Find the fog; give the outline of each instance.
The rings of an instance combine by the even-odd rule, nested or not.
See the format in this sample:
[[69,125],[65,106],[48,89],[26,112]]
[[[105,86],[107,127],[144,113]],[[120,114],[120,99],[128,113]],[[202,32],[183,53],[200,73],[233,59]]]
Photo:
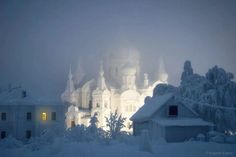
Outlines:
[[191,60],[194,72],[204,75],[209,69],[215,65],[222,67],[226,70],[236,74],[236,43],[236,1],[232,0],[222,1],[224,0],[200,0],[196,1],[186,0],[175,0],[171,1],[167,0],[146,0],[136,0],[118,1],[114,0],[86,1],[69,0],[65,1],[59,0],[53,0],[47,1],[43,0],[33,1],[27,0],[23,1],[15,0],[2,0],[0,3],[0,88],[6,88],[10,82],[13,86],[20,84],[40,97],[55,98],[59,98],[65,87],[70,64],[71,64],[73,73],[80,64],[82,73],[94,76],[96,76],[100,61],[105,54],[110,52],[114,53],[118,53],[124,49],[131,48],[137,50],[140,54],[140,60],[143,72],[149,73],[154,80],[159,69],[157,68],[161,57],[165,65],[164,65],[169,76],[169,83],[175,85],[179,85],[183,64],[186,59]]

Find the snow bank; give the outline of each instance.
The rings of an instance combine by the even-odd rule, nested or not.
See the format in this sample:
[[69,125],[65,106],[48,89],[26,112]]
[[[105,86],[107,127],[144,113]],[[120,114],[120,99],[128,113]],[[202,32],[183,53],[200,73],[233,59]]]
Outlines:
[[143,157],[170,157],[174,156],[179,157],[208,157],[215,154],[218,154],[218,156],[235,156],[236,153],[235,144],[223,144],[207,142],[198,142],[194,141],[181,143],[162,143],[152,144],[152,153],[141,151],[139,149],[139,144],[130,144],[113,142],[109,145],[103,145],[99,143],[95,142],[73,142],[69,141],[65,142],[61,139],[57,139],[52,145],[45,147],[41,150],[33,151],[25,147],[8,149],[0,147],[0,156],[3,157],[52,157],[50,156],[57,157],[73,157],[77,156],[86,157]]

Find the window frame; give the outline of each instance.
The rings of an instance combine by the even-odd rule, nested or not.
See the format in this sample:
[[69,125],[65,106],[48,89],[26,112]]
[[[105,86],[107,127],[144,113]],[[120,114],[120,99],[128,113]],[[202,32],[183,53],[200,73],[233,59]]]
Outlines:
[[6,131],[2,130],[4,131],[1,131],[1,139],[2,139],[6,138],[7,134]]
[[[168,116],[171,117],[178,117],[178,105],[169,105],[168,108]],[[173,109],[172,110],[171,112],[171,107],[172,108],[176,108],[175,112],[177,113],[175,114],[171,114],[172,111],[173,113]]]
[[[1,119],[2,121],[6,121],[7,119],[7,113],[5,112],[1,112]],[[5,116],[4,117],[4,115],[5,115]]]
[[55,111],[53,112],[51,112],[51,119],[52,121],[56,121],[57,120],[57,116],[55,115],[57,115]]
[[32,112],[26,112],[26,119],[27,121],[31,121],[32,119]]

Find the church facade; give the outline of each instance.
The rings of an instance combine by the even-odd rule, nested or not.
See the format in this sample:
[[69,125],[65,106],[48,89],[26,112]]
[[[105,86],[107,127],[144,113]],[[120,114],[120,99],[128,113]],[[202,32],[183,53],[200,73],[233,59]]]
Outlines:
[[160,83],[167,83],[168,76],[166,72],[162,70],[158,80],[150,82],[147,74],[145,73],[140,77],[140,73],[139,54],[131,54],[127,53],[124,55],[117,55],[113,54],[105,58],[98,69],[99,73],[97,78],[92,79],[81,82],[75,84],[71,70],[70,70],[68,78],[67,85],[65,90],[61,96],[62,101],[68,105],[68,110],[66,114],[66,124],[67,128],[69,128],[79,124],[82,124],[88,127],[90,118],[95,114],[97,114],[98,121],[98,126],[106,130],[106,121],[105,117],[109,117],[110,113],[114,113],[116,110],[121,116],[126,118],[125,127],[125,131],[130,131],[132,123],[129,119],[144,103],[144,99],[148,96],[152,96],[152,93],[155,86]]

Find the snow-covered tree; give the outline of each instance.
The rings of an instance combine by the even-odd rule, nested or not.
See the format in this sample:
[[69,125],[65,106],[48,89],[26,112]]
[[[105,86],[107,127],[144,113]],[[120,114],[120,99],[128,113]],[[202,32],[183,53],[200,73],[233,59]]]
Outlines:
[[219,109],[217,109],[215,115],[215,123],[218,131],[224,131],[225,130],[224,125],[223,118],[224,114],[223,116],[223,111]]
[[178,92],[178,88],[175,87],[171,85],[165,84],[159,84],[154,88],[153,92],[153,96],[158,96],[163,95],[167,93],[177,93]]
[[97,115],[99,114],[96,113],[91,117],[89,123],[90,121],[90,126],[93,127],[97,127],[97,123],[99,122],[97,118]]
[[235,108],[236,106],[236,82],[231,81],[234,77],[232,73],[227,72],[222,68],[215,66],[207,72],[205,77],[197,74],[193,74],[193,70],[189,61],[186,61],[184,67],[184,71],[182,75],[181,81],[181,85],[179,87],[180,94],[184,100],[189,102],[190,106],[198,112],[203,119],[214,122],[217,126],[217,130],[223,132],[228,129],[236,131],[232,124],[236,121],[235,110],[231,111],[232,109],[226,107]]
[[183,81],[190,76],[193,75],[193,70],[191,64],[191,62],[187,60],[186,62],[185,60],[184,66],[184,70],[181,76],[181,81]]
[[99,122],[97,118],[97,113],[96,113],[91,117],[89,123],[90,121],[90,124],[88,128],[88,129],[92,135],[96,136],[98,132],[97,122],[98,123]]
[[209,70],[206,74],[206,79],[210,81],[213,85],[221,85],[226,83],[233,78],[233,74],[231,73],[227,73],[224,69],[220,68],[219,68],[216,66],[213,67],[213,68]]
[[82,125],[76,125],[76,126],[67,130],[65,136],[68,140],[72,141],[81,142],[88,141],[92,140],[90,138],[90,136],[88,136],[88,132],[85,130],[87,130],[86,126]]
[[106,119],[106,124],[107,122],[106,126],[108,127],[108,134],[110,138],[115,139],[121,134],[121,130],[124,126],[125,127],[124,123],[126,119],[127,118],[123,118],[120,114],[119,116],[116,109],[115,113],[110,113],[110,116],[109,117],[105,117]]

